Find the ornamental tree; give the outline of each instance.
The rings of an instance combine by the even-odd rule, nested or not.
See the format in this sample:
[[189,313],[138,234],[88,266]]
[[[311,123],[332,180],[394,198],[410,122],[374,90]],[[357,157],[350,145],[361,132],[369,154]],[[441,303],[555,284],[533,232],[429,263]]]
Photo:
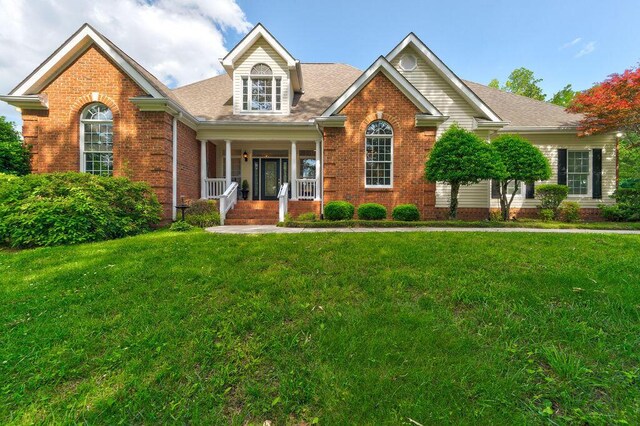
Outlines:
[[4,116],[0,116],[0,173],[4,173],[18,175],[25,175],[30,173],[30,151],[22,142],[19,131],[15,130],[14,123],[7,121]]
[[457,218],[458,196],[461,185],[469,185],[497,176],[502,176],[505,172],[504,167],[492,146],[470,131],[465,130],[455,124],[442,134],[435,144],[425,165],[425,178],[431,182],[442,182],[450,185],[451,190],[449,218],[453,219]]
[[622,74],[612,74],[604,81],[581,93],[577,94],[567,111],[586,115],[579,125],[579,130],[582,135],[586,135],[621,130],[640,134],[640,67],[625,70]]
[[[494,176],[498,185],[502,220],[507,221],[510,216],[510,209],[512,202],[522,183],[532,183],[536,181],[549,179],[551,175],[551,170],[549,162],[539,149],[526,139],[518,135],[508,134],[500,136],[492,141],[491,144],[497,153],[500,161],[504,167],[503,174]],[[509,190],[509,184],[514,183],[510,192]]]

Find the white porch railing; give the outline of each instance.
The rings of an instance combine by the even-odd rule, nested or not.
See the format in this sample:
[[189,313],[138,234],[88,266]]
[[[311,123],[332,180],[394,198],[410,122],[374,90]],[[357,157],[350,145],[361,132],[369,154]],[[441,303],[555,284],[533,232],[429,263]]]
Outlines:
[[227,212],[234,207],[237,202],[237,189],[238,185],[236,182],[232,182],[231,184],[219,198],[220,216],[220,224],[223,225],[226,217]]
[[313,200],[317,199],[317,187],[318,187],[316,179],[296,179],[295,181],[297,192],[296,190],[298,200]]
[[279,222],[284,222],[288,207],[288,202],[289,182],[285,182],[281,187],[278,194],[279,206]]
[[204,178],[205,192],[205,199],[216,199],[221,197],[225,193],[226,189],[226,178]]

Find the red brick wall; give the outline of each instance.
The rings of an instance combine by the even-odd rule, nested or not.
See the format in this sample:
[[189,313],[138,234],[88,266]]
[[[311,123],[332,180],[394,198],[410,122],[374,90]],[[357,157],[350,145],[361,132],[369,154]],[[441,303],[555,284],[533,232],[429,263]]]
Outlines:
[[[419,112],[415,105],[383,74],[377,74],[339,113],[347,117],[345,128],[324,128],[324,186],[325,202],[337,200],[346,200],[357,206],[362,203],[374,202],[386,205],[389,217],[394,206],[405,203],[417,204],[423,218],[431,219],[435,218],[435,185],[426,182],[423,177],[425,159],[435,140],[436,128],[415,127],[415,114]],[[378,110],[383,112],[383,119],[391,124],[394,130],[393,145],[393,189],[379,189],[365,188],[365,130],[370,123],[376,120]]]
[[312,212],[319,216],[321,207],[320,201],[301,200],[295,201],[288,201],[288,213],[292,215],[296,219],[300,214],[305,213]]
[[114,117],[114,176],[127,176],[135,180],[146,181],[154,188],[165,210],[165,217],[171,217],[171,206],[172,170],[171,166],[172,118],[164,112],[141,112],[130,102],[129,98],[146,94],[137,84],[118,69],[103,52],[92,46],[46,87],[42,91],[49,99],[49,111],[23,111],[23,133],[26,143],[33,146],[32,168],[35,173],[70,171],[80,171],[79,149],[80,115],[85,106],[93,102],[93,93],[98,92],[98,99],[112,110]]
[[182,196],[188,200],[195,200],[199,199],[201,194],[200,163],[201,148],[200,143],[196,138],[196,132],[192,129],[183,123],[178,122],[178,168],[177,179],[178,190],[177,194],[179,203]]

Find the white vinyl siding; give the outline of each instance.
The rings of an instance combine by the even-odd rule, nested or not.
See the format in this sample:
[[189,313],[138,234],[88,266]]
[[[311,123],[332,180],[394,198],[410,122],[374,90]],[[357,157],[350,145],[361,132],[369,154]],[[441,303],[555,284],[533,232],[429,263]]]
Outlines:
[[272,112],[271,114],[289,114],[291,102],[289,97],[290,91],[290,82],[289,73],[286,62],[263,38],[259,38],[237,61],[233,73],[233,84],[234,114],[251,114],[256,112],[249,112],[243,111],[243,103],[246,98],[243,93],[243,78],[249,77],[252,67],[257,64],[262,63],[267,65],[271,68],[273,75],[279,82],[281,93],[281,110]]
[[[588,183],[589,190],[587,195],[573,195],[568,198],[572,201],[577,201],[584,208],[597,208],[599,204],[612,204],[611,194],[614,192],[616,183],[616,166],[615,137],[611,135],[599,135],[581,138],[568,134],[563,135],[541,134],[523,134],[522,136],[534,143],[550,161],[552,175],[550,179],[543,183],[557,183],[557,149],[568,149],[568,151],[588,151],[591,159],[591,149],[602,148],[602,200],[591,198],[592,172],[592,165],[590,164]],[[490,184],[487,180],[475,185],[461,187],[459,198],[459,207],[476,208],[499,208],[499,200],[491,198]],[[447,185],[436,184],[436,207],[448,207],[449,203],[450,191]],[[523,196],[514,197],[512,208],[536,208],[539,202],[535,199],[528,199]],[[536,181],[536,185],[542,183]]]
[[[431,66],[411,47],[407,47],[392,60],[392,65],[415,87],[444,115],[451,117],[438,128],[437,136],[439,136],[452,124],[456,122],[462,127],[469,130],[473,129],[474,125],[474,117],[483,115],[474,109],[465,98],[464,98],[454,89],[449,81],[440,76],[436,70]],[[400,65],[400,62],[404,55],[414,55],[417,59],[417,64],[416,68],[410,71],[404,71]]]

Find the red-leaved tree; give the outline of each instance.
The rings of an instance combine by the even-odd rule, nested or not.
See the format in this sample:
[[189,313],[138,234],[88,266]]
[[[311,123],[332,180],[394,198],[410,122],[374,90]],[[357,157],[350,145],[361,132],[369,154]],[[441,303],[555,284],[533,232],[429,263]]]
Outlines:
[[640,133],[640,67],[625,70],[622,74],[612,74],[606,80],[583,92],[578,93],[571,104],[567,109],[571,112],[584,114],[585,118],[581,121],[579,130],[581,134],[586,135],[619,130],[629,132]]

